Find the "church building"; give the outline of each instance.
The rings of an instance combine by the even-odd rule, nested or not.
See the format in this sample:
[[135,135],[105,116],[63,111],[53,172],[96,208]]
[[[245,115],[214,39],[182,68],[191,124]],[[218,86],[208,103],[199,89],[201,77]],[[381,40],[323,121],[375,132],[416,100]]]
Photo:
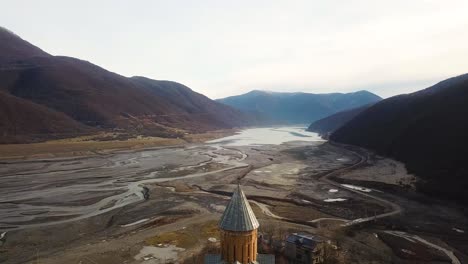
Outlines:
[[205,256],[205,264],[229,264],[234,263],[249,264],[253,263],[264,264],[275,264],[275,259],[274,255],[266,254],[258,254],[257,250],[258,230],[259,224],[247,199],[239,184],[231,198],[231,199],[224,212],[219,223],[221,235],[221,254],[216,255],[210,254]]

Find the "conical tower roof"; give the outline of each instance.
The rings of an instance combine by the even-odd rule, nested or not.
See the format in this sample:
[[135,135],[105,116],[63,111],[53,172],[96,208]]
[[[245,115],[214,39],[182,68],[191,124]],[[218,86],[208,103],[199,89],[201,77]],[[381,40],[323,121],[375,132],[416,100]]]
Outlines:
[[247,199],[239,184],[237,188],[234,192],[229,203],[226,208],[220,221],[219,226],[221,229],[231,231],[250,231],[258,228],[259,224]]

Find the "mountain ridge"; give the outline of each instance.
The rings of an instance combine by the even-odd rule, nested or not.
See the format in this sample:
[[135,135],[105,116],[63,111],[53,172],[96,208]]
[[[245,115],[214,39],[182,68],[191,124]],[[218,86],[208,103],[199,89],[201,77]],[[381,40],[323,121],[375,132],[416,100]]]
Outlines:
[[419,188],[429,193],[456,199],[467,199],[466,188],[468,188],[468,132],[468,107],[466,103],[468,98],[468,74],[464,74],[440,82],[423,90],[414,93],[395,96],[377,103],[362,112],[331,134],[330,139],[337,142],[355,145],[374,150],[379,154],[392,157],[405,163],[409,171],[420,177]]
[[0,63],[5,61],[22,59],[31,57],[36,56],[52,56],[46,52],[23,39],[19,36],[13,32],[5,28],[0,26]]
[[[160,81],[135,77],[129,78],[110,71],[88,61],[66,56],[52,56],[7,30],[0,30],[0,46],[0,91],[4,101],[13,101],[7,104],[23,108],[19,112],[30,112],[40,108],[43,114],[56,121],[60,126],[45,123],[31,124],[31,128],[15,126],[15,121],[21,116],[15,116],[15,111],[8,111],[8,115],[3,114],[0,123],[3,133],[0,137],[0,142],[25,142],[38,140],[37,134],[44,134],[44,138],[53,131],[57,134],[69,133],[71,128],[84,133],[97,130],[118,131],[137,135],[141,134],[153,136],[176,137],[186,132],[200,132],[237,127],[250,124],[250,117],[228,106],[222,105],[202,95],[179,83],[167,81]],[[28,139],[27,134],[31,135]]]
[[342,111],[336,113],[326,117],[318,120],[309,125],[307,131],[319,133],[323,137],[327,138],[330,134],[341,127],[345,124],[350,121],[360,113],[366,109],[372,106],[372,104],[366,105],[351,109]]
[[272,124],[309,124],[314,121],[335,113],[341,111],[361,106],[367,104],[379,101],[381,98],[373,93],[363,90],[350,93],[336,93],[320,94],[297,92],[299,93],[272,92],[268,92],[257,90],[253,90],[245,94],[218,99],[217,101],[225,104],[240,110],[260,117]]

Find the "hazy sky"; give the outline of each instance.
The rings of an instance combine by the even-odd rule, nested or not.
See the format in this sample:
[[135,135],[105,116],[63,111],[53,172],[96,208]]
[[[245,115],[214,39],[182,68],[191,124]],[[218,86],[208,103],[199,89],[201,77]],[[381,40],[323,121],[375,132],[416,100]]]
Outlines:
[[253,89],[278,91],[331,92],[346,92],[366,89],[384,97],[422,89],[442,79],[468,72],[468,1],[434,0],[368,0],[354,1],[348,0],[294,1],[216,0],[210,1],[198,0],[188,1],[168,0],[164,1],[146,0],[121,1],[113,0],[72,1],[58,0],[0,0],[0,24],[53,55],[66,55],[88,60],[107,69],[126,76],[140,75],[152,78],[178,81],[212,98],[217,98],[243,93]]

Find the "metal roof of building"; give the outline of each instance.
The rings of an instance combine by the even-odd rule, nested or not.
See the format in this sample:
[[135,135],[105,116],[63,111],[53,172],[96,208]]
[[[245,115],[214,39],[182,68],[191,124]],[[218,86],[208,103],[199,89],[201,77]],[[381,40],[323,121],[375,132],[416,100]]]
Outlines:
[[259,264],[275,264],[275,255],[271,254],[258,254],[257,257],[257,261],[255,261]]
[[233,231],[250,231],[258,228],[259,224],[254,214],[244,193],[239,184],[237,188],[234,192],[228,205],[227,206],[219,223],[219,227],[224,230]]
[[294,233],[292,234],[291,234],[287,237],[286,242],[297,244],[303,247],[313,249],[315,248],[317,244],[327,241],[323,238],[318,236],[306,234],[304,233]]

